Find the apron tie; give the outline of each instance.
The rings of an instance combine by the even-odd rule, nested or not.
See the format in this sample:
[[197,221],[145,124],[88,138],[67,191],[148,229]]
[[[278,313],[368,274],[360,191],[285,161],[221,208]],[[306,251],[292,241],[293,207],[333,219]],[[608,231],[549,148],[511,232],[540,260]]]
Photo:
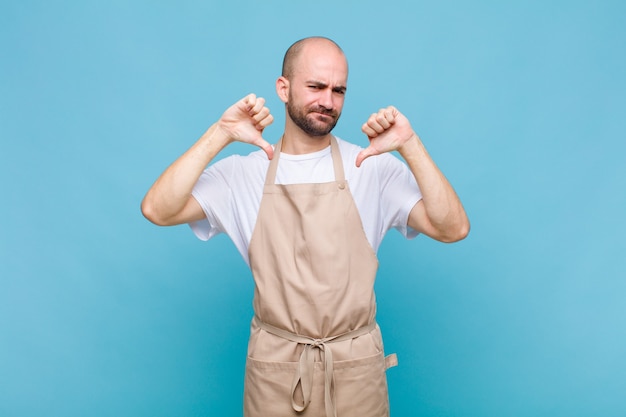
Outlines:
[[[318,349],[324,366],[324,402],[327,417],[336,417],[335,396],[335,383],[332,350],[328,344],[352,339],[371,332],[376,328],[376,322],[342,334],[325,338],[314,338],[297,334],[275,327],[264,322],[255,315],[254,320],[259,327],[269,333],[287,340],[304,345],[304,349],[301,353],[298,366],[292,384],[291,394],[292,406],[295,411],[300,412],[304,411],[311,401],[315,356],[314,349]],[[299,385],[303,400],[301,405],[296,402],[295,393]]]

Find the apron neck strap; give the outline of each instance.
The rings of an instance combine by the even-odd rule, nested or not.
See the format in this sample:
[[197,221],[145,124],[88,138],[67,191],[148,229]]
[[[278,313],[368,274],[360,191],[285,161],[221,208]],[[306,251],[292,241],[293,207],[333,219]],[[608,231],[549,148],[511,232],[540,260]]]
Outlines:
[[[331,147],[331,156],[333,161],[333,165],[335,177],[335,181],[341,182],[345,181],[345,176],[341,157],[338,144],[335,137],[331,135],[330,143]],[[267,173],[265,184],[267,185],[271,185],[275,184],[276,175],[278,166],[279,159],[281,152],[283,136],[274,147],[274,156],[270,163]]]

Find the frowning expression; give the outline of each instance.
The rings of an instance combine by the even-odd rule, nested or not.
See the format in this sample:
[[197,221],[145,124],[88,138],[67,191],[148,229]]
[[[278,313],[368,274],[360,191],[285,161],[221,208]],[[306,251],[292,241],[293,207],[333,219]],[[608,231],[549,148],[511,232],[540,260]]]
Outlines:
[[304,47],[299,56],[292,75],[288,78],[287,114],[296,125],[306,133],[312,136],[325,136],[334,128],[340,116],[343,107],[347,84],[348,69],[345,57],[341,51],[334,45],[322,41],[320,42],[312,42]]

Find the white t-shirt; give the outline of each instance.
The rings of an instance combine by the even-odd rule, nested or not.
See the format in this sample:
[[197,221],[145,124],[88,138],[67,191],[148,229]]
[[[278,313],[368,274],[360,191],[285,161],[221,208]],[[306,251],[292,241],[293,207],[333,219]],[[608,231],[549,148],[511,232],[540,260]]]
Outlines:
[[[198,239],[207,240],[220,233],[226,233],[232,240],[244,259],[248,263],[248,247],[256,222],[269,161],[264,151],[258,150],[246,156],[234,155],[216,162],[203,172],[191,193],[206,213],[206,219],[189,224]],[[376,252],[386,232],[391,228],[396,228],[407,238],[414,238],[418,233],[407,226],[408,216],[412,208],[422,197],[414,177],[406,165],[390,153],[367,158],[358,169],[355,164],[357,154],[363,149],[358,146],[337,138],[346,179],[362,221],[363,227],[369,243]],[[335,180],[330,146],[312,154],[296,155],[281,153],[276,178],[277,184],[312,183],[329,182]]]

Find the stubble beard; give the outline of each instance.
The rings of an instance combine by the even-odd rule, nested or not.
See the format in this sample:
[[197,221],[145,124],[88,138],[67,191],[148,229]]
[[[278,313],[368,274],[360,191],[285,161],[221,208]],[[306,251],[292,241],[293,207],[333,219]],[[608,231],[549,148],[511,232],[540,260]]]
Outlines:
[[[310,136],[320,137],[329,134],[333,129],[339,120],[340,114],[333,110],[329,110],[322,107],[301,107],[299,108],[292,104],[292,100],[287,101],[287,112],[292,121],[303,131]],[[328,123],[313,118],[316,116],[308,117],[312,113],[320,113],[326,115],[333,120]]]

